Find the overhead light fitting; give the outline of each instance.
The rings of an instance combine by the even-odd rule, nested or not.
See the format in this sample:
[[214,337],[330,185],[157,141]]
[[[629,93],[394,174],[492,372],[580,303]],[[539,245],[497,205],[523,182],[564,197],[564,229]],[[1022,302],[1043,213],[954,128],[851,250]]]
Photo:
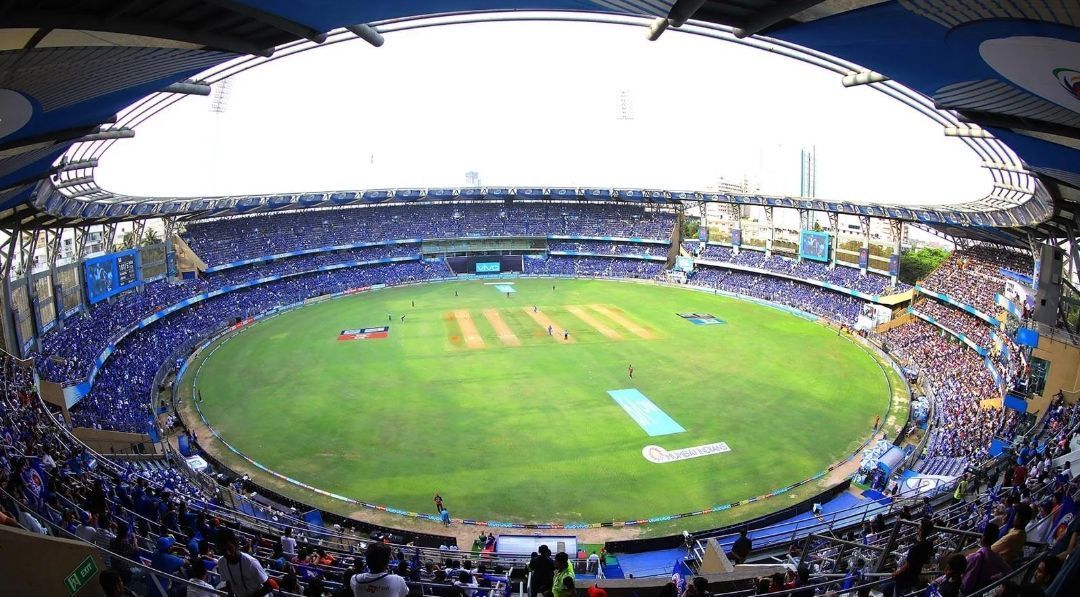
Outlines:
[[995,137],[989,132],[981,128],[969,126],[963,127],[945,127],[944,132],[945,136],[952,137],[986,139],[994,139]]
[[845,88],[889,81],[889,78],[879,73],[872,71],[862,71],[862,72],[845,75],[842,79],[842,83]]
[[385,41],[384,36],[374,28],[366,24],[360,24],[356,25],[349,25],[344,28],[375,47],[381,47]]

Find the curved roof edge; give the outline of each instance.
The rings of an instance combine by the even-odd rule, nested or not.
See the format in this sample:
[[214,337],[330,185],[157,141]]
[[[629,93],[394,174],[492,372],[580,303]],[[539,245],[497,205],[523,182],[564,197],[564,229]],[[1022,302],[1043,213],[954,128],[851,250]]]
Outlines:
[[102,202],[78,200],[61,193],[50,179],[40,182],[34,193],[33,206],[56,222],[41,222],[45,225],[79,224],[167,217],[218,217],[287,210],[397,203],[520,199],[525,200],[604,201],[662,204],[722,203],[798,209],[953,226],[1008,227],[1032,226],[1044,222],[1055,213],[1050,193],[1039,182],[1031,199],[1020,205],[1005,209],[983,211],[844,202],[765,195],[738,195],[710,192],[651,189],[614,189],[610,188],[525,186],[519,187],[398,188],[168,199],[134,198],[130,201]]
[[[977,41],[1022,33],[1063,44],[1078,38],[1076,25],[1051,16],[1032,21],[988,9],[956,21],[938,9],[949,4],[936,0],[916,6],[904,0],[870,0],[789,15],[756,4],[750,15],[732,13],[724,3],[710,1],[677,31],[767,48],[845,76],[882,72],[886,80],[869,83],[870,87],[906,104],[946,128],[974,129],[960,139],[978,155],[994,181],[994,191],[985,198],[947,207],[897,206],[782,197],[736,196],[689,192],[638,190],[647,201],[711,201],[799,208],[908,220],[971,238],[1057,238],[1074,235],[1080,224],[1080,179],[1076,178],[1073,112],[1054,110],[1016,115],[1001,106],[977,111],[954,87],[978,74],[985,79],[1001,79],[980,62]],[[165,71],[107,96],[108,102],[89,111],[107,115],[126,105],[109,127],[86,130],[56,116],[46,123],[64,133],[59,137],[34,137],[29,126],[15,157],[4,160],[9,172],[0,195],[0,227],[25,229],[174,216],[196,217],[304,207],[300,198],[320,195],[349,204],[374,203],[363,199],[385,192],[398,200],[430,189],[393,189],[237,197],[166,198],[121,196],[96,187],[90,162],[117,139],[118,132],[142,121],[181,97],[168,89],[180,80],[201,87],[273,58],[354,38],[342,24],[365,22],[382,34],[431,25],[435,17],[407,16],[439,12],[416,10],[422,2],[381,14],[337,15],[316,25],[296,26],[301,14],[284,19],[268,6],[260,17],[274,16],[277,36],[254,40],[273,49],[242,56],[244,48],[213,43],[182,47],[183,59],[146,52],[134,57]],[[633,10],[610,12],[560,12],[555,20],[587,20],[639,27],[650,23],[641,16],[662,16],[662,12]],[[610,3],[542,1],[516,10],[612,11]],[[119,77],[134,70],[120,59],[130,59],[131,48],[119,48],[118,65],[88,69],[95,76]],[[478,8],[467,1],[439,17],[461,23],[479,20]],[[525,12],[482,14],[487,20],[545,20]],[[999,85],[982,91],[980,97],[1011,98]],[[633,200],[633,190],[617,191],[607,200]],[[574,189],[586,200],[606,189]],[[975,37],[949,36],[961,28]],[[55,162],[64,147],[71,148],[60,163]],[[82,57],[88,48],[67,48]],[[56,179],[37,182],[45,171]],[[935,60],[944,53],[955,60]],[[763,32],[770,37],[741,36]],[[80,103],[78,114],[89,113]]]

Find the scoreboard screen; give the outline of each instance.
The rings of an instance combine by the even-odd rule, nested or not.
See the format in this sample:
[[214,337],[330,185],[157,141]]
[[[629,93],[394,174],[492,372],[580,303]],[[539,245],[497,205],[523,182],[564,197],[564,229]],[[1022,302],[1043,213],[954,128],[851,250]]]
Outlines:
[[130,250],[121,252],[109,254],[89,259],[84,262],[84,268],[87,296],[91,303],[96,303],[136,286],[141,280],[139,255],[137,250]]
[[801,258],[827,262],[830,258],[830,234],[823,232],[805,231],[800,231],[800,248],[799,253]]
[[124,254],[117,257],[117,284],[121,287],[127,286],[135,282],[137,277],[136,259],[134,255]]

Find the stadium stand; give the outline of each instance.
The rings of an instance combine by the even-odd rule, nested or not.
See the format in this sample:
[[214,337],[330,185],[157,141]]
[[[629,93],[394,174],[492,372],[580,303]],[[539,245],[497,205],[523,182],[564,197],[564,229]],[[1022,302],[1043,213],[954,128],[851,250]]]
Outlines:
[[889,277],[872,272],[864,275],[856,268],[841,265],[831,268],[826,264],[807,260],[800,260],[777,255],[766,256],[764,252],[750,249],[744,249],[735,254],[731,248],[719,245],[709,244],[698,255],[699,259],[725,264],[757,268],[808,280],[816,280],[873,295],[903,292],[912,288],[908,285],[900,281],[893,288]]
[[[281,595],[320,594],[340,589],[355,572],[362,571],[371,539],[362,538],[351,529],[323,530],[310,527],[284,511],[257,517],[228,507],[159,460],[139,463],[112,460],[89,452],[75,441],[34,395],[30,372],[6,356],[0,362],[0,431],[4,476],[0,491],[0,509],[28,528],[99,545],[109,556],[108,567],[122,576],[129,587],[150,589],[155,582],[184,589],[192,577],[218,582],[223,572],[217,565],[223,528],[240,537],[241,550],[255,557]],[[765,577],[767,593],[785,593],[794,589],[816,592],[872,590],[891,591],[896,575],[867,575],[868,563],[881,559],[886,571],[904,570],[905,557],[922,540],[934,552],[900,588],[921,592],[926,583],[938,588],[949,581],[938,573],[948,553],[977,548],[982,535],[984,548],[1006,557],[1002,575],[982,575],[967,566],[963,581],[971,594],[1016,577],[1045,561],[1045,554],[1069,554],[1077,532],[1055,533],[1060,510],[1074,507],[1078,481],[1049,462],[1069,451],[1069,442],[1080,425],[1080,407],[1056,400],[1036,427],[1029,428],[1016,453],[970,475],[971,488],[957,497],[897,499],[882,504],[868,520],[867,511],[835,513],[831,519],[808,525],[798,537],[784,525],[754,529],[752,561],[780,561],[801,572],[776,580]],[[441,595],[462,589],[486,596],[507,595],[515,589],[511,570],[526,561],[483,551],[470,552],[391,543],[391,570],[403,577],[416,594]],[[1017,464],[1029,471],[1020,484],[1013,485]],[[721,545],[731,546],[735,535],[720,535]],[[746,594],[746,588],[718,594],[733,597]],[[588,563],[575,561],[581,579]],[[1027,526],[1014,540],[1020,520]],[[758,579],[749,579],[744,586],[758,586]],[[288,534],[296,546],[280,539]],[[702,551],[701,536],[694,550]]]
[[697,271],[689,281],[690,285],[718,290],[757,298],[792,307],[849,325],[853,324],[865,302],[856,298],[810,284],[760,274],[709,267],[705,267]]
[[991,347],[990,328],[987,323],[959,309],[932,299],[925,299],[916,302],[913,308],[923,314],[933,318],[942,326],[957,334],[962,334],[983,348]]
[[1002,270],[1029,277],[1033,267],[1033,262],[1030,254],[1021,251],[981,244],[955,251],[948,259],[922,282],[923,287],[949,296],[963,303],[971,306],[983,314],[992,314],[1000,311],[994,301],[994,295],[1003,293],[1007,278]]
[[669,240],[674,224],[674,213],[649,211],[644,208],[604,204],[520,203],[511,206],[487,203],[463,203],[451,205],[423,205],[387,206],[255,216],[194,223],[188,227],[185,240],[211,266],[267,255],[336,245],[383,240],[488,237],[545,237],[551,235],[569,235],[658,239]]
[[1018,420],[1012,415],[1003,419],[999,410],[981,408],[980,400],[999,398],[1000,394],[981,357],[968,347],[960,343],[937,327],[921,320],[889,330],[885,335],[890,352],[916,368],[924,386],[931,389],[935,420],[927,452],[930,457],[964,458],[969,465],[977,465],[987,458],[991,439],[996,435],[1012,437]]
[[[116,348],[98,372],[89,394],[71,410],[74,426],[141,432],[150,426],[152,385],[161,366],[233,321],[318,296],[376,284],[394,285],[452,277],[444,261],[420,256],[420,236],[409,237],[431,223],[415,220],[389,237],[372,239],[352,235],[396,225],[407,207],[365,208],[380,225],[351,218],[241,218],[193,224],[187,238],[212,265],[253,258],[257,263],[234,266],[179,283],[156,281],[97,305],[44,337],[36,363],[43,378],[67,382],[82,379],[103,348],[118,340]],[[987,488],[954,504],[903,498],[899,485],[889,488],[894,497],[878,512],[899,532],[869,531],[853,520],[830,537],[816,534],[812,525],[799,532],[756,530],[757,548],[804,572],[768,588],[781,593],[798,586],[823,591],[859,585],[890,590],[889,580],[861,575],[859,564],[886,552],[884,569],[902,568],[902,555],[919,542],[918,520],[930,513],[938,528],[930,542],[941,552],[973,546],[972,536],[996,522],[1006,527],[1019,502],[1039,510],[1029,528],[1044,533],[1040,546],[1055,542],[1044,536],[1057,511],[1042,507],[1044,500],[1072,500],[1076,483],[1059,484],[1057,470],[1044,464],[1045,455],[1063,453],[1080,416],[1076,407],[1053,404],[1035,432],[1013,412],[980,408],[980,401],[1001,396],[983,357],[942,328],[967,337],[997,360],[1008,382],[1019,377],[1024,363],[1010,338],[995,339],[985,322],[949,304],[925,297],[914,308],[937,323],[914,320],[881,336],[890,353],[910,371],[933,404],[926,449],[914,467],[917,473],[971,479]],[[185,576],[206,567],[208,580],[217,581],[215,533],[226,526],[239,534],[244,552],[255,556],[283,595],[341,588],[354,571],[362,570],[366,542],[354,530],[313,532],[287,511],[264,505],[261,517],[226,504],[167,460],[108,461],[83,449],[27,390],[28,375],[5,360],[4,420],[10,430],[22,427],[37,430],[5,444],[6,462],[16,464],[9,479],[23,479],[27,470],[52,461],[45,474],[65,481],[37,503],[24,481],[5,494],[4,508],[51,533],[96,541],[117,554],[113,566],[137,586],[163,571],[181,574],[163,581],[182,587]],[[685,281],[692,287],[750,297],[797,309],[839,324],[851,325],[869,303],[841,291],[845,289],[877,294],[908,289],[888,286],[888,277],[745,250],[736,255],[729,249],[710,244],[698,256],[698,267]],[[662,279],[667,244],[555,237],[547,240],[547,252],[524,258],[524,275]],[[591,206],[553,227],[539,227],[538,206],[438,207],[424,214],[497,219],[482,229],[495,237],[527,234],[616,237],[622,234],[663,241],[674,224],[668,213],[637,210],[628,218]],[[444,595],[456,590],[505,595],[513,589],[512,568],[528,565],[522,558],[397,546],[392,566],[418,594]],[[334,231],[331,242],[340,244],[413,238],[417,241],[262,258],[296,249],[276,239],[278,233],[310,238],[303,225]],[[1019,459],[1033,467],[1032,481],[1011,489],[1009,454],[991,457],[993,439],[1017,440]],[[139,320],[191,296],[266,278],[266,282],[216,295],[124,335]],[[285,554],[277,539],[288,525],[301,544],[294,554]],[[162,566],[161,550],[175,551],[183,567]],[[1022,448],[1037,443],[1032,434],[1042,434],[1043,455]],[[962,286],[936,287],[948,291],[968,298]],[[833,290],[800,279],[830,282],[842,290]],[[846,551],[835,538],[864,546]],[[1017,570],[1037,564],[1037,558],[1018,561]],[[111,539],[122,527],[128,529],[124,542]],[[241,480],[234,490],[253,489]],[[387,257],[404,261],[374,263]]]

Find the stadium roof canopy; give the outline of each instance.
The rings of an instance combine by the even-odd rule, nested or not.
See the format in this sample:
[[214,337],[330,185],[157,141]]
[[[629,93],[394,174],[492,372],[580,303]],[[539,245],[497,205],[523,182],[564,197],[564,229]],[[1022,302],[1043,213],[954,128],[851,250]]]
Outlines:
[[[173,215],[214,213],[214,200],[116,196],[93,183],[94,152],[134,133],[128,126],[184,93],[209,93],[205,83],[191,78],[209,72],[222,79],[232,64],[254,65],[277,52],[278,56],[353,34],[375,41],[374,30],[388,32],[419,16],[490,11],[578,11],[593,18],[638,17],[661,33],[667,23],[723,33],[729,37],[761,34],[777,47],[796,49],[805,60],[826,62],[846,74],[873,78],[870,84],[906,102],[919,102],[979,153],[995,179],[995,195],[980,201],[942,210],[927,209],[928,218],[894,212],[893,206],[867,206],[878,215],[923,221],[955,236],[1020,244],[1031,234],[1038,238],[1076,237],[1080,213],[1080,3],[1051,0],[1000,0],[991,4],[974,0],[735,0],[400,0],[393,2],[343,2],[334,0],[11,0],[0,5],[0,224],[9,229],[81,224]],[[271,209],[306,205],[300,195],[289,201],[269,197],[216,199]],[[815,202],[814,209],[861,213],[855,204]],[[717,200],[771,204],[767,197],[723,198]],[[66,153],[72,147],[91,148],[80,154]],[[778,202],[803,207],[797,198]],[[1022,163],[1008,163],[1013,151]]]

